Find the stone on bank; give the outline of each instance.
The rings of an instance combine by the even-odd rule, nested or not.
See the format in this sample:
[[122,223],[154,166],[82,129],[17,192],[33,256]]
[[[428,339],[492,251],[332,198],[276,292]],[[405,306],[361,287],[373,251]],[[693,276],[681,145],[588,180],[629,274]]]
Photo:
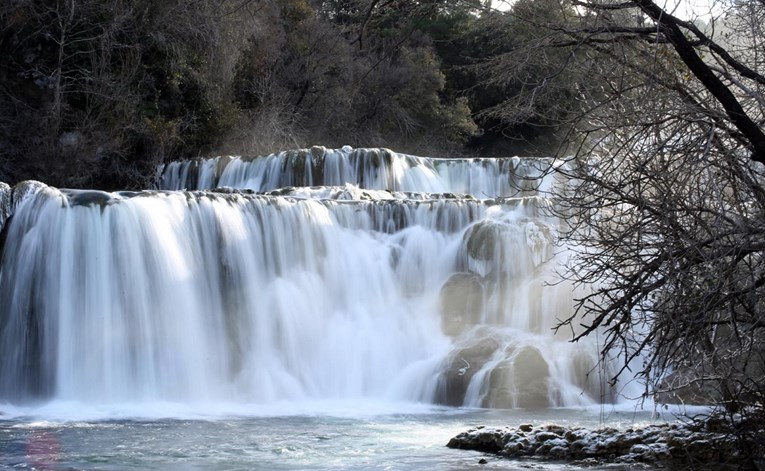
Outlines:
[[510,458],[527,458],[556,461],[579,462],[584,464],[623,463],[640,463],[662,465],[701,463],[708,465],[716,463],[729,463],[737,461],[737,448],[731,435],[704,430],[699,427],[674,424],[651,425],[644,428],[621,431],[611,428],[596,430],[548,425],[535,426],[524,424],[514,428],[495,429],[480,427],[461,433],[450,440],[447,446],[451,448],[475,450],[491,453]]

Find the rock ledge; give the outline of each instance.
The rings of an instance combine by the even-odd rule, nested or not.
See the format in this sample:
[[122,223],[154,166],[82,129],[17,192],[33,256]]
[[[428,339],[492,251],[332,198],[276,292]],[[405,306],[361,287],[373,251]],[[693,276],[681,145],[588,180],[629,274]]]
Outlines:
[[491,429],[480,427],[461,433],[450,440],[447,446],[451,448],[476,450],[513,458],[530,458],[560,461],[582,462],[586,464],[613,463],[634,463],[663,464],[696,462],[706,464],[735,462],[737,458],[736,446],[730,435],[677,424],[652,425],[641,429],[629,429],[622,431],[611,428],[592,430],[581,428],[569,428],[556,425],[535,426],[525,424],[514,428]]

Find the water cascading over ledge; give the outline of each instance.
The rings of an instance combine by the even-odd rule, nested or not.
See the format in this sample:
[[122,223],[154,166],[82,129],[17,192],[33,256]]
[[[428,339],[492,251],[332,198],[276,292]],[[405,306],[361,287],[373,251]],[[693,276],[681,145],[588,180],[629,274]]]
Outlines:
[[237,157],[225,156],[208,159],[198,159],[169,163],[159,170],[158,188],[168,190],[202,190],[223,187],[267,191],[287,187],[333,186],[349,183],[367,189],[437,193],[452,193],[469,194],[479,199],[498,197],[533,196],[549,190],[549,180],[542,177],[555,162],[547,158],[522,159],[518,157],[504,158],[471,158],[465,159],[421,157],[396,153],[387,149],[354,149],[347,146],[341,149],[327,149],[323,147],[285,151],[261,157]]
[[[438,162],[425,189],[451,193],[421,193],[403,184],[390,190],[356,186],[389,171],[387,165],[372,165],[361,181],[314,188],[258,188],[259,193],[227,189],[216,191],[153,191],[129,193],[59,190],[34,182],[0,190],[10,216],[3,230],[0,286],[0,400],[22,402],[37,398],[98,402],[149,401],[226,401],[259,402],[371,398],[486,407],[535,407],[580,405],[614,399],[603,394],[597,367],[597,346],[583,341],[573,345],[551,331],[556,319],[572,312],[572,287],[554,281],[554,238],[561,222],[543,211],[549,201],[532,189],[546,182],[517,175],[512,169],[542,169],[540,162],[514,158],[495,162],[510,187],[522,182],[518,197],[479,198],[458,194],[457,181],[478,187],[488,165],[476,160],[482,171],[472,171],[469,159],[450,166]],[[331,152],[394,164],[399,159],[429,166],[428,159],[407,157],[383,150],[353,151],[341,150]],[[298,177],[270,175],[271,180],[302,187]],[[290,157],[283,173],[300,164],[299,157]],[[306,159],[315,149],[293,153]]]

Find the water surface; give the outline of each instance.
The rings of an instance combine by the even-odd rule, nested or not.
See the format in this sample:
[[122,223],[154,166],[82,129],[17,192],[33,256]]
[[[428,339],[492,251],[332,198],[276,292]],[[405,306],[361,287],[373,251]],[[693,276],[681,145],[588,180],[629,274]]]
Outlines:
[[[357,404],[324,402],[320,404],[284,404],[267,407],[237,405],[206,407],[175,404],[87,406],[69,403],[53,403],[35,408],[3,407],[0,428],[0,466],[13,469],[76,469],[99,470],[151,469],[236,470],[263,469],[285,470],[392,469],[581,469],[572,465],[506,459],[471,451],[449,449],[444,446],[457,433],[481,425],[491,427],[551,423],[574,426],[598,427],[605,425],[624,428],[662,420],[649,412],[608,408],[520,410],[457,409],[407,404]],[[487,464],[478,464],[481,458],[486,458]]]

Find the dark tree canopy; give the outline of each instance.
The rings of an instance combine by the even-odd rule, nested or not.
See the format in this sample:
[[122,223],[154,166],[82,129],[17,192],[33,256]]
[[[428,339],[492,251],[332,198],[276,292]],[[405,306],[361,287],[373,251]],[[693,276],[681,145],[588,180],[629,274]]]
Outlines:
[[457,10],[467,22],[462,2],[353,1],[333,2],[242,0],[207,1],[177,0],[150,2],[119,0],[9,0],[0,7],[0,47],[6,55],[0,66],[0,179],[8,181],[35,178],[63,187],[138,188],[147,186],[157,165],[163,161],[221,152],[253,154],[315,144],[395,147],[404,151],[454,153],[477,129],[465,98],[448,92],[440,57],[422,24]]

